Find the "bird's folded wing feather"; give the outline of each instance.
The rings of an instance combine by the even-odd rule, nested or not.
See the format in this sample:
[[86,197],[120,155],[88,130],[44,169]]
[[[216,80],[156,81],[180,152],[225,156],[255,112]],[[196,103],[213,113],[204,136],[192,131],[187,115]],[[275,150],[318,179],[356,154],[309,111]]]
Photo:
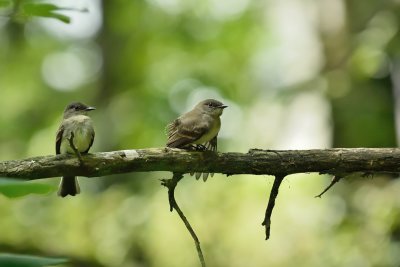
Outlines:
[[182,148],[192,143],[198,139],[207,132],[207,125],[204,123],[199,123],[193,120],[182,118],[178,118],[169,124],[166,129],[168,137],[167,146],[169,147]]
[[61,124],[57,132],[56,139],[56,154],[60,154],[60,150],[62,138],[64,130],[64,126],[62,125]]

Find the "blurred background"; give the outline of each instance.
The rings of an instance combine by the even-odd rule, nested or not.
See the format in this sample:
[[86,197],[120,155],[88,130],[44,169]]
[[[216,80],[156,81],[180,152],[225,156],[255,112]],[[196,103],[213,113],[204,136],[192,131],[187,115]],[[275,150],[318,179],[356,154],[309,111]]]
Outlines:
[[[396,147],[400,137],[400,0],[202,0],[139,0],[135,1],[63,0],[48,2],[68,9],[58,11],[72,20],[69,24],[56,19],[29,15],[24,7],[28,0],[2,0],[0,7],[0,161],[55,154],[55,135],[65,106],[71,101],[80,101],[98,108],[91,114],[95,124],[96,136],[92,152],[165,146],[165,125],[204,98],[215,98],[229,105],[223,115],[219,143],[219,151],[247,152],[250,148],[271,149],[297,149],[343,147]],[[267,242],[261,225],[273,179],[267,176],[238,175],[229,177],[217,174],[205,183],[188,176],[178,185],[176,199],[199,236],[208,266],[400,266],[400,181],[392,177],[376,176],[369,178],[353,177],[342,180],[320,200],[313,197],[329,183],[331,177],[312,174],[290,175],[282,184],[272,219],[271,239]],[[155,266],[199,266],[193,240],[176,214],[169,212],[166,189],[160,186],[159,179],[171,176],[168,172],[126,174],[90,179],[80,178],[82,195],[60,199],[56,194],[10,199],[0,195],[0,251],[71,258],[70,266],[100,267]],[[40,180],[56,185],[60,179]]]

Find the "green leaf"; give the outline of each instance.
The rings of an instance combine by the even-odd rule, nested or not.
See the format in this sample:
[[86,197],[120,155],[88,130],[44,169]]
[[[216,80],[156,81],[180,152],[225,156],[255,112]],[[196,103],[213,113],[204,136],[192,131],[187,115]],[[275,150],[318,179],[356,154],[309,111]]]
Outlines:
[[67,259],[59,258],[50,258],[34,256],[26,255],[12,254],[0,253],[0,266],[5,267],[39,267],[53,265],[57,265],[62,264],[68,262],[68,260]]
[[[48,184],[34,182],[22,181],[14,179],[4,178],[0,178],[0,193],[10,198],[21,197],[30,194],[47,194],[56,190],[56,186]],[[1,263],[0,266],[4,266]]]
[[54,11],[67,10],[66,8],[62,8],[57,6],[53,4],[41,3],[26,3],[23,7],[24,13],[29,16],[33,16],[44,17],[54,18],[66,23],[70,23],[70,19],[68,16],[57,13]]

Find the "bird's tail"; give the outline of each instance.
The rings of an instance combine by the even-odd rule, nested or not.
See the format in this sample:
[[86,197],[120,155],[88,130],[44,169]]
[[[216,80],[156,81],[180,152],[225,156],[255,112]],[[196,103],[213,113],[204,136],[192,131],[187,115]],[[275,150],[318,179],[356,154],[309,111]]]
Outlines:
[[209,176],[213,177],[214,175],[214,173],[201,173],[195,172],[197,173],[190,173],[191,176],[195,175],[196,180],[200,180],[198,179],[202,176],[203,177],[203,181],[206,182]]
[[64,197],[68,195],[74,196],[80,193],[80,189],[78,181],[76,177],[72,176],[64,176],[66,177],[62,177],[61,180],[59,187],[58,194],[60,197]]

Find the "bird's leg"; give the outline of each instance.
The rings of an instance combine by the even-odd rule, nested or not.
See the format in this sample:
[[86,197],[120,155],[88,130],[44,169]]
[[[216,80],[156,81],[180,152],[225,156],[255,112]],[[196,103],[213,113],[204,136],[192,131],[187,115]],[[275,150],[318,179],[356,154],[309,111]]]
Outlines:
[[194,144],[190,144],[184,147],[184,149],[186,149],[190,151],[203,151],[207,150],[207,147],[203,145]]
[[72,131],[69,139],[68,137],[68,140],[71,147],[75,153],[75,154],[78,158],[79,161],[82,166],[83,164],[83,160],[81,155],[77,148],[75,146],[73,142],[74,137],[74,133]]

